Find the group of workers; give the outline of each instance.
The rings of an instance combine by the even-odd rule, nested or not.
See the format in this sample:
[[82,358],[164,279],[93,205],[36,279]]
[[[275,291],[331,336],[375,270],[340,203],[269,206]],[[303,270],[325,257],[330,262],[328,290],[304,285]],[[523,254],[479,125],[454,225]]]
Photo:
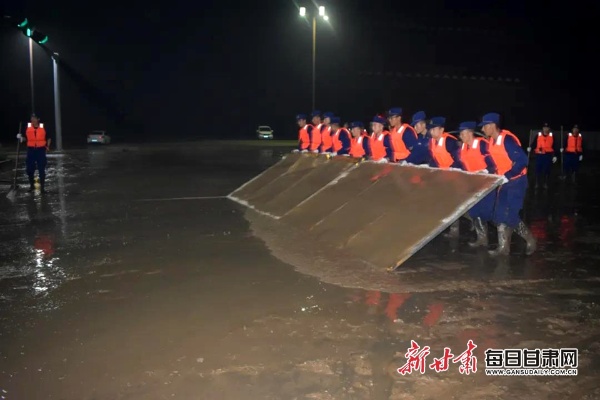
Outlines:
[[[527,149],[528,153],[533,150],[536,155],[536,178],[535,185],[536,189],[542,186],[547,189],[552,166],[558,160],[556,156],[558,148],[552,132],[548,123],[544,123],[542,130],[534,138],[530,137],[530,143]],[[564,155],[563,166],[563,172],[565,177],[575,183],[577,173],[579,168],[579,164],[583,159],[583,140],[578,125],[574,125],[571,131],[562,140],[561,146],[558,151]]]
[[[392,162],[402,164],[423,165],[443,169],[458,169],[478,173],[502,175],[502,186],[486,196],[468,211],[478,238],[468,244],[472,247],[488,247],[488,223],[496,224],[498,235],[498,247],[489,254],[496,256],[510,254],[511,233],[515,232],[527,242],[526,255],[535,253],[537,245],[535,238],[520,216],[528,186],[527,171],[529,159],[518,138],[508,130],[502,129],[498,113],[486,113],[478,124],[475,120],[459,123],[458,130],[460,139],[446,132],[446,118],[434,117],[428,119],[425,112],[419,111],[413,115],[410,124],[402,122],[402,108],[396,107],[387,111],[387,116],[377,114],[372,120],[370,126],[371,134],[366,130],[362,122],[356,121],[342,126],[340,118],[331,113],[311,112],[310,117],[299,113],[296,118],[299,127],[298,148],[294,152],[308,152],[365,159],[378,163]],[[545,174],[549,156],[551,166],[553,143],[548,141],[549,130],[546,125],[537,138],[535,150],[538,155],[540,167],[536,169]],[[580,135],[577,128],[569,134],[566,155],[574,154],[569,166],[576,170],[573,160],[580,161],[582,150]],[[477,131],[478,126],[486,137],[481,137]]]

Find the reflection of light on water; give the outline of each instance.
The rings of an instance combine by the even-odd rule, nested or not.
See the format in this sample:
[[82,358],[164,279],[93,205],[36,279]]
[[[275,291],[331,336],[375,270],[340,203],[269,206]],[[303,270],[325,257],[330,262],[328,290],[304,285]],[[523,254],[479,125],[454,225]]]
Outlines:
[[55,266],[56,261],[59,259],[55,257],[54,258],[46,259],[44,251],[40,249],[35,251],[35,262],[34,281],[32,286],[36,294],[46,293],[58,287],[61,281],[66,280],[66,275],[59,267]]

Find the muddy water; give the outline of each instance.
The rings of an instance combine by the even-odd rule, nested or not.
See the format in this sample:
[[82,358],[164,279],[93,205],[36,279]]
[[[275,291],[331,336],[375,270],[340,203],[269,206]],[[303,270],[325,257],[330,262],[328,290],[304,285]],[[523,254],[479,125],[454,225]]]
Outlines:
[[[529,258],[516,256],[497,261],[467,248],[468,226],[463,224],[461,240],[435,239],[393,275],[377,271],[364,274],[348,260],[325,264],[314,249],[307,248],[293,235],[225,199],[142,201],[137,200],[224,195],[274,162],[282,148],[233,148],[189,146],[119,147],[76,152],[51,159],[48,196],[21,194],[13,204],[0,199],[0,395],[7,399],[415,399],[444,398],[469,399],[598,399],[599,324],[597,250],[600,243],[600,222],[594,192],[562,185],[549,193],[530,193],[527,215],[540,242],[540,252]],[[579,373],[577,377],[488,377],[483,372],[484,348],[579,348]],[[476,373],[460,374],[456,363],[445,372],[398,374],[411,340],[431,348],[428,364],[449,346],[456,355],[465,350],[469,339],[473,340],[479,368]],[[292,240],[294,251],[284,251]],[[515,240],[515,252],[523,246]]]

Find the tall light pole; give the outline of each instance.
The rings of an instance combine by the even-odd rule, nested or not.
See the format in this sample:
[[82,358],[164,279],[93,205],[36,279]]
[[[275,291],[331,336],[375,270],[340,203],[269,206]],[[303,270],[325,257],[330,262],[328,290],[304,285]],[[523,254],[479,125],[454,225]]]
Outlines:
[[54,91],[54,99],[55,123],[56,145],[56,151],[62,151],[62,133],[61,116],[60,97],[59,74],[58,65],[58,61],[59,53],[54,52],[52,56],[53,64]]
[[30,78],[31,100],[31,113],[35,113],[35,107],[34,86],[34,78],[33,57],[33,39],[30,37],[28,41],[29,43],[29,54],[30,74]]
[[[312,19],[312,111],[317,107],[315,107],[316,101],[316,31],[317,21],[316,14],[313,14]],[[325,13],[325,6],[318,6],[318,13],[326,22],[329,18]],[[307,12],[306,7],[299,7],[299,15],[302,17],[307,17]]]

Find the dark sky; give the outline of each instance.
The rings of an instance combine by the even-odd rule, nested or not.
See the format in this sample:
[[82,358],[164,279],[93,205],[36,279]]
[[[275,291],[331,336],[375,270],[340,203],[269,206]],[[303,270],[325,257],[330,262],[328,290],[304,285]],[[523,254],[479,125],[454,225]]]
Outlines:
[[[295,137],[294,114],[311,110],[311,29],[298,15],[298,3],[286,0],[260,2],[220,1],[117,2],[31,1],[5,1],[4,15],[26,17],[51,38],[46,47],[61,54],[60,72],[64,142],[83,142],[89,129],[109,129],[115,141],[127,141],[205,137],[253,137],[257,124],[270,124],[278,136]],[[318,3],[326,6],[331,23],[319,22],[317,34],[317,109],[336,112],[344,120],[367,119],[391,106],[403,106],[406,118],[422,108],[430,115],[445,115],[452,124],[478,117],[487,110],[503,113],[508,128],[527,130],[547,121],[556,129],[578,122],[586,130],[600,130],[596,117],[594,90],[598,85],[596,62],[591,61],[598,49],[594,32],[599,6],[577,7],[575,3],[535,7],[535,3],[519,1],[453,1],[427,0],[408,2],[341,0]],[[6,143],[17,129],[19,120],[26,121],[31,107],[27,39],[16,29],[5,25],[2,30],[2,105],[4,112],[0,141]],[[54,133],[52,62],[38,45],[34,50],[36,112],[40,115]]]

